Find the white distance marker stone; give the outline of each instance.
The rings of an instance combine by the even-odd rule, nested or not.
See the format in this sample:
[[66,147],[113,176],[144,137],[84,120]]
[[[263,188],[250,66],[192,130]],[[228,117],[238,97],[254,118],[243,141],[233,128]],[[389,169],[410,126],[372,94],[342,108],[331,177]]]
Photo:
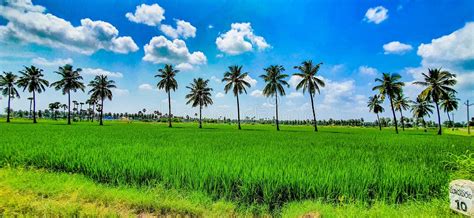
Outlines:
[[450,183],[449,187],[450,207],[453,210],[471,217],[474,217],[474,195],[473,197],[474,189],[474,182],[467,180],[455,180]]

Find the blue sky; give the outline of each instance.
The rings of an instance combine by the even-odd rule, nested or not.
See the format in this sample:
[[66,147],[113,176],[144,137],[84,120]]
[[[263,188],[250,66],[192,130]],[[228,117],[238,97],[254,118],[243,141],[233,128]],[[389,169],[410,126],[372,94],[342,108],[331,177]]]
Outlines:
[[[411,84],[429,67],[442,67],[458,74],[458,97],[463,101],[469,98],[474,102],[474,1],[412,1],[408,0],[374,1],[193,1],[98,1],[0,0],[0,71],[18,71],[25,65],[34,64],[43,69],[48,80],[53,81],[59,78],[53,73],[60,64],[70,63],[84,69],[84,77],[87,82],[97,74],[108,74],[118,83],[118,89],[114,91],[114,100],[105,104],[105,110],[115,112],[136,112],[141,109],[167,111],[166,93],[155,89],[157,81],[153,76],[165,63],[176,64],[181,71],[178,75],[179,90],[172,94],[174,115],[192,115],[198,111],[185,104],[186,86],[196,77],[210,78],[213,89],[214,105],[203,111],[205,117],[236,117],[235,99],[231,94],[223,95],[223,85],[219,81],[229,65],[243,65],[245,71],[249,71],[253,86],[241,100],[242,117],[272,118],[274,111],[273,99],[267,99],[261,96],[264,83],[258,76],[263,73],[263,68],[273,64],[283,65],[290,76],[295,72],[292,67],[306,60],[324,63],[319,73],[327,85],[317,97],[316,106],[318,117],[325,119],[356,118],[375,119],[374,115],[369,113],[366,107],[367,98],[374,94],[371,90],[373,80],[383,72],[400,73],[407,84],[405,94],[413,99],[422,88]],[[305,119],[311,117],[309,97],[295,90],[293,85],[287,91],[287,97],[281,97],[281,119]],[[55,101],[66,102],[66,97],[50,88],[38,97],[39,108],[45,109],[49,103]],[[21,98],[13,102],[13,109],[27,109],[29,93],[23,93]],[[84,102],[88,97],[83,93],[77,93],[72,98]],[[457,113],[456,117],[465,119],[465,110],[463,106]],[[291,85],[298,81],[294,78],[288,77]],[[0,107],[4,108],[6,100],[1,99]],[[388,110],[383,116],[390,117]]]

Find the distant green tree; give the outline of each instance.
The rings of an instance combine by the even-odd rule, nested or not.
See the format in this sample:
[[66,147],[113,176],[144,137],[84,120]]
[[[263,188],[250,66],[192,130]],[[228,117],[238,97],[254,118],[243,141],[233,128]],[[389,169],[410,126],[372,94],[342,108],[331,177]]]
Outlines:
[[278,95],[282,96],[286,95],[285,94],[284,86],[289,87],[289,84],[284,80],[289,76],[281,73],[285,70],[283,66],[279,65],[272,65],[266,68],[265,67],[266,74],[259,76],[265,81],[266,85],[263,90],[263,95],[267,97],[275,97],[275,102],[276,112],[275,110],[276,118],[276,126],[278,132],[280,130],[279,126],[278,115]]
[[15,84],[17,80],[18,76],[17,76],[11,72],[3,72],[3,75],[0,75],[0,88],[2,92],[2,95],[8,97],[7,116],[7,123],[11,122],[10,121],[11,107],[11,98],[15,98],[15,97],[19,98],[20,96],[18,92],[15,87]]
[[37,123],[36,116],[36,93],[40,93],[46,90],[44,89],[49,86],[49,82],[47,80],[43,79],[44,75],[42,74],[43,70],[38,68],[34,66],[26,67],[26,65],[24,71],[20,71],[21,76],[17,82],[18,87],[23,87],[23,91],[28,90],[28,92],[32,93],[33,103],[33,123]]
[[403,82],[399,81],[402,77],[398,74],[395,74],[383,73],[382,78],[377,78],[374,80],[380,84],[376,86],[371,90],[378,90],[382,100],[384,100],[386,96],[387,97],[389,98],[390,104],[391,107],[394,120],[395,130],[398,135],[398,127],[395,113],[394,102],[393,102],[396,97],[402,93],[402,89],[405,84]]
[[426,116],[430,117],[430,114],[433,113],[433,107],[427,99],[424,99],[420,97],[419,97],[415,100],[417,101],[412,101],[411,110],[413,114],[413,115],[416,120],[421,119],[424,129],[425,133],[427,131],[426,128],[426,123],[424,119],[425,115]]
[[111,80],[109,80],[107,76],[102,75],[98,75],[100,76],[97,76],[90,82],[88,86],[92,88],[89,92],[90,95],[91,93],[91,98],[100,100],[101,101],[100,112],[100,124],[98,125],[103,125],[103,115],[104,101],[106,98],[110,100],[112,100],[113,95],[111,89],[116,88],[115,81]]
[[452,127],[453,132],[454,130],[454,116],[452,121],[449,113],[458,109],[458,101],[461,100],[457,98],[454,92],[451,92],[447,95],[443,95],[441,101],[440,105],[441,107],[447,114],[449,122]]
[[206,107],[213,104],[213,102],[211,96],[211,92],[213,89],[208,87],[208,84],[209,80],[205,80],[202,78],[198,78],[193,80],[193,83],[186,87],[190,90],[190,93],[185,96],[188,100],[186,104],[192,104],[192,107],[196,107],[199,106],[199,128],[202,128],[202,110],[203,106]]
[[169,64],[165,64],[164,68],[158,70],[158,74],[154,76],[162,79],[158,82],[157,87],[160,89],[164,89],[168,95],[168,102],[169,108],[168,119],[169,127],[172,127],[172,118],[171,107],[171,103],[170,90],[174,91],[178,88],[178,84],[175,78],[176,74],[180,71],[178,70],[173,68],[173,66]]
[[417,81],[413,83],[419,85],[426,87],[420,94],[419,96],[424,99],[434,102],[437,111],[438,119],[438,135],[441,135],[442,133],[441,121],[439,107],[440,101],[445,98],[451,93],[457,93],[453,88],[457,81],[455,80],[456,75],[446,71],[440,69],[428,69],[428,74],[423,73],[423,81]]
[[71,123],[71,115],[70,117],[71,112],[70,108],[71,100],[71,96],[70,92],[72,91],[77,92],[75,91],[80,90],[84,92],[85,86],[81,81],[83,78],[79,75],[82,70],[81,68],[76,68],[78,69],[74,70],[72,65],[66,64],[58,69],[55,73],[61,76],[62,78],[58,81],[55,82],[50,85],[56,89],[54,90],[62,90],[63,95],[67,94],[68,96],[68,116],[67,114],[68,125],[72,124]]
[[298,76],[301,80],[298,84],[296,88],[298,90],[303,88],[303,92],[308,91],[310,95],[312,109],[313,115],[313,119],[314,131],[318,131],[317,127],[317,123],[315,110],[313,97],[315,96],[316,92],[320,93],[320,87],[324,87],[325,85],[324,81],[320,78],[318,78],[317,74],[319,70],[322,63],[317,64],[313,66],[313,62],[311,60],[305,61],[299,66],[293,67],[301,72],[292,75]]
[[402,129],[404,132],[404,128],[405,126],[403,112],[401,111],[407,110],[410,108],[409,99],[402,94],[404,93],[401,93],[395,97],[394,101],[394,105],[397,111],[398,110],[400,112],[401,118]]
[[368,105],[369,109],[370,112],[374,112],[377,116],[377,120],[379,127],[380,132],[382,128],[381,123],[379,116],[379,112],[380,113],[384,112],[384,109],[381,104],[383,103],[383,102],[378,95],[373,95],[375,96],[369,97]]
[[246,81],[246,77],[248,76],[248,72],[242,73],[242,66],[239,66],[236,65],[232,66],[228,66],[229,70],[224,73],[224,77],[221,82],[226,82],[224,89],[226,94],[227,94],[229,90],[233,90],[232,91],[237,100],[238,125],[238,129],[240,130],[241,129],[240,120],[240,111],[239,98],[239,94],[247,93],[245,86],[246,87],[250,88],[251,87],[250,83]]

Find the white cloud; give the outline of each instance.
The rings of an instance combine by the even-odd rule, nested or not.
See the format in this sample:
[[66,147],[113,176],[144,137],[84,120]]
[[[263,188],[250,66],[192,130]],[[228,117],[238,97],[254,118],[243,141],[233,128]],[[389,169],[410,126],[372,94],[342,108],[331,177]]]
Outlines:
[[276,106],[270,103],[265,102],[265,103],[262,104],[262,107],[269,108],[275,107]]
[[261,51],[271,47],[270,46],[263,37],[255,35],[252,28],[250,23],[231,23],[231,30],[218,36],[216,40],[216,44],[219,50],[227,54],[233,55],[237,55],[246,52],[252,51],[256,48]]
[[198,51],[190,53],[184,41],[179,39],[175,39],[171,41],[167,39],[163,36],[156,36],[151,39],[149,43],[144,46],[145,55],[142,60],[158,64],[174,64],[179,65],[184,69],[189,69],[189,65],[201,65],[207,63],[207,59],[203,52]]
[[231,107],[228,105],[219,105],[216,107],[223,109],[227,109]]
[[153,86],[150,84],[144,83],[146,84],[142,84],[138,86],[138,89],[144,91],[150,91],[154,90],[154,86]]
[[332,81],[328,79],[324,79],[325,83],[325,87],[321,89],[324,96],[322,105],[325,107],[330,108],[334,106],[340,106],[354,100],[352,97],[354,93],[355,89],[355,81],[353,80],[341,81],[342,82],[336,81]]
[[214,26],[210,24],[209,26],[208,24],[208,29],[213,29],[214,27]]
[[364,20],[368,22],[369,23],[373,23],[378,24],[382,22],[388,18],[388,10],[382,6],[378,6],[374,8],[369,8],[366,13],[365,16]]
[[290,94],[285,97],[290,98],[299,98],[303,97],[303,94],[300,92],[291,92]]
[[188,63],[181,63],[177,65],[176,64],[176,69],[180,70],[181,71],[190,71],[194,69],[193,65],[192,65]]
[[338,65],[333,65],[335,66],[330,67],[329,71],[332,73],[337,73],[343,70],[344,70],[345,66],[344,64],[336,64]]
[[89,75],[93,76],[102,75],[110,77],[119,78],[123,78],[123,74],[119,72],[113,72],[109,71],[99,68],[83,68],[82,70],[83,74],[88,75]]
[[145,24],[151,26],[155,26],[160,25],[161,21],[165,19],[164,12],[165,14],[165,10],[157,4],[156,3],[151,5],[142,4],[136,7],[136,9],[134,13],[126,13],[126,17],[132,22]]
[[221,92],[219,92],[216,94],[216,98],[221,98],[225,97],[225,94]]
[[196,35],[196,29],[195,27],[191,25],[191,23],[181,20],[176,20],[176,24],[177,26],[178,27],[174,28],[170,25],[166,25],[164,24],[160,26],[160,30],[167,36],[174,39],[179,38],[181,37],[185,39],[190,38],[194,38]]
[[257,90],[252,91],[250,95],[254,97],[263,97],[263,92],[262,91],[257,89]]
[[59,58],[51,60],[47,60],[47,59],[40,57],[36,57],[38,58],[33,58],[31,62],[34,64],[44,66],[56,67],[63,66],[67,64],[72,64],[73,62],[74,61],[70,58],[63,59]]
[[358,72],[363,75],[372,76],[374,76],[378,74],[378,70],[375,68],[374,68],[364,65],[365,66],[361,66],[358,68]]
[[125,96],[129,95],[129,90],[125,89],[115,88],[111,91],[114,92],[116,92],[114,93],[118,96]]
[[287,82],[291,85],[290,86],[295,88],[296,88],[296,87],[301,81],[302,80],[301,77],[293,75],[289,78],[291,79]]
[[222,80],[218,78],[215,76],[211,76],[211,78],[210,79],[215,82],[218,83],[222,83]]
[[252,87],[253,87],[257,84],[257,80],[253,79],[250,75],[246,75],[248,76],[244,77],[244,80],[248,82],[251,86]]
[[225,56],[222,54],[218,54],[217,53],[216,58],[223,58]]
[[130,36],[119,37],[119,32],[112,24],[102,21],[94,21],[88,18],[82,19],[79,26],[73,26],[70,22],[49,13],[44,13],[44,8],[40,6],[32,5],[31,1],[27,0],[19,1],[8,0],[5,4],[0,5],[0,16],[9,22],[4,26],[0,26],[0,40],[9,42],[14,41],[20,41],[57,48],[61,48],[80,53],[89,55],[99,50],[111,51],[117,53],[127,53],[137,51],[138,47]]
[[408,44],[401,43],[398,41],[393,41],[383,45],[384,53],[385,54],[403,54],[411,50],[412,50],[412,46]]

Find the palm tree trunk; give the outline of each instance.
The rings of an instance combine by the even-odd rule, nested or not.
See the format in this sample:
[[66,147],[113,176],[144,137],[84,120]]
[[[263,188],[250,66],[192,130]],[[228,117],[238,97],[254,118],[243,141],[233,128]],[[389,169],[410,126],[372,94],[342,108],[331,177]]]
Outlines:
[[442,134],[441,121],[440,117],[439,106],[437,101],[435,101],[436,108],[437,110],[438,122],[438,126],[439,130],[438,128],[438,133],[436,134],[440,135]]
[[7,111],[8,109],[7,114],[7,123],[11,122],[10,121],[10,113],[11,109],[10,105],[11,101],[11,88],[8,89],[10,89],[9,92],[8,100],[8,104]]
[[240,119],[240,113],[239,100],[239,96],[238,94],[236,95],[237,101],[237,105],[238,119],[238,129],[241,130]]
[[450,125],[453,126],[455,125],[452,123],[451,124],[451,119],[449,113],[450,112],[447,112],[448,120]]
[[202,106],[200,103],[200,108],[199,123],[199,128],[202,128]]
[[33,123],[37,123],[36,116],[36,103],[35,92],[33,89]]
[[381,125],[378,113],[376,113],[379,127],[380,132],[382,128]]
[[101,98],[101,104],[100,119],[100,125],[103,125],[103,117],[104,103],[104,98]]
[[68,90],[68,123],[66,124],[71,125],[71,121],[70,112],[71,114],[70,109],[70,105],[71,101],[70,96],[70,90]]
[[402,129],[403,132],[404,130],[404,123],[402,111],[400,108],[401,119]]
[[454,113],[452,113],[452,131],[454,131],[454,127],[455,123],[454,118]]
[[168,118],[169,124],[170,129],[172,127],[171,118],[171,102],[170,95],[170,91],[168,91],[168,97],[169,111],[168,116],[169,120]]
[[93,106],[93,108],[91,122],[94,122],[95,115],[95,111],[96,101],[95,99]]
[[397,122],[394,108],[392,99],[393,98],[389,97],[392,111],[393,115],[394,121],[395,126],[396,134],[398,134],[398,126]]
[[276,123],[277,131],[281,130],[280,129],[279,127],[278,114],[278,96],[276,93],[275,98],[276,114]]
[[32,114],[32,99],[30,99],[30,105],[29,110],[30,108],[29,113],[29,118],[31,118]]
[[426,123],[423,117],[422,120],[423,125],[424,129],[424,132],[427,132],[426,125]]
[[313,117],[314,127],[314,131],[316,132],[318,131],[317,127],[317,123],[315,111],[313,97],[313,95],[310,91],[310,96],[312,109]]

